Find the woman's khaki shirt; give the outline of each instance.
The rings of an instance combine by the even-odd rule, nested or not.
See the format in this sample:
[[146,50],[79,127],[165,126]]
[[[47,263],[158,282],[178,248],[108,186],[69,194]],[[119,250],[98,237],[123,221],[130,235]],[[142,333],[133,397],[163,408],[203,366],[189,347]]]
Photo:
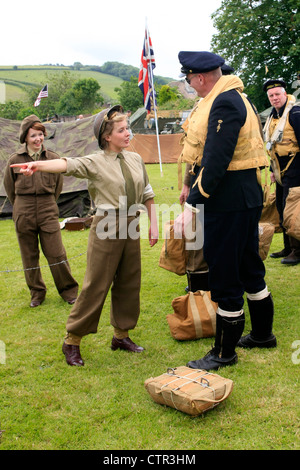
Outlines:
[[[108,209],[123,209],[122,197],[126,196],[125,186],[125,182],[120,165],[120,162],[116,152],[99,150],[97,153],[82,157],[74,158],[69,158],[63,157],[67,163],[67,170],[63,175],[72,176],[88,180],[88,191],[97,208]],[[134,183],[136,195],[136,204],[144,204],[148,199],[152,199],[155,195],[150,184],[144,163],[139,154],[123,150],[122,153],[132,175]]]

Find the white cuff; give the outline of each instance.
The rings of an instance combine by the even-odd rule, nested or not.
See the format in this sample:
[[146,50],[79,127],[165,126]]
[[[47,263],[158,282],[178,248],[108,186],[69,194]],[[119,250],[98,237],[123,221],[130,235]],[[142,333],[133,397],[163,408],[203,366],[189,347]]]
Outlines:
[[145,188],[144,191],[144,195],[148,195],[149,193],[153,193],[153,190],[151,184],[150,186],[150,182]]
[[229,317],[233,318],[241,316],[243,313],[243,309],[242,309],[239,311],[228,311],[222,310],[219,306],[216,313],[223,317]]
[[258,301],[263,299],[269,296],[270,293],[269,292],[267,286],[261,291],[253,294],[247,293],[247,298],[250,300]]
[[200,209],[198,209],[195,207],[191,205],[186,202],[185,203],[184,207],[194,213],[199,213],[200,211]]

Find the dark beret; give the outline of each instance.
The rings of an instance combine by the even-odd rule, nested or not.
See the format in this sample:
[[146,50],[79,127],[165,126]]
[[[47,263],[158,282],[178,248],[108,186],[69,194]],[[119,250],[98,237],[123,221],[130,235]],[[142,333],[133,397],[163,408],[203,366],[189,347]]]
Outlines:
[[182,66],[181,70],[182,76],[192,73],[203,73],[211,71],[216,69],[221,66],[226,62],[223,58],[216,54],[206,51],[201,51],[197,52],[191,51],[180,51],[178,55],[179,62]]
[[278,87],[281,87],[286,88],[286,84],[283,80],[279,79],[271,79],[267,81],[266,81],[263,86],[263,90],[266,92],[270,89]]
[[233,73],[234,73],[234,69],[230,66],[226,64],[225,64],[221,66],[222,74],[225,75],[229,75]]

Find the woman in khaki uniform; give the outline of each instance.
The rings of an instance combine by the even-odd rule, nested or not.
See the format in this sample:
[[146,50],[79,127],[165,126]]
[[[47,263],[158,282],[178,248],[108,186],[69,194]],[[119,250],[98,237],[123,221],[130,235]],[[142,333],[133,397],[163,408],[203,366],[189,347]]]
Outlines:
[[31,115],[23,120],[20,127],[20,141],[22,145],[17,152],[10,156],[5,172],[4,183],[8,198],[13,206],[13,218],[20,248],[26,281],[31,294],[31,307],[37,307],[44,301],[46,293],[46,287],[39,268],[39,242],[50,267],[56,287],[61,297],[67,302],[71,304],[75,302],[78,291],[78,283],[72,276],[62,241],[58,217],[59,213],[56,202],[62,189],[63,183],[63,176],[49,173],[39,174],[34,174],[27,178],[15,168],[11,168],[11,164],[39,161],[48,161],[60,158],[57,154],[45,148],[43,144],[46,133],[46,129],[37,116]]
[[96,333],[102,309],[108,292],[111,286],[111,323],[115,329],[111,345],[112,350],[122,349],[132,352],[142,352],[143,348],[135,344],[129,337],[128,330],[134,329],[138,321],[140,310],[139,298],[141,275],[140,240],[138,229],[138,208],[146,208],[150,221],[149,240],[151,247],[158,241],[158,233],[154,205],[154,194],[148,178],[142,158],[137,154],[126,150],[130,142],[130,134],[126,117],[121,106],[115,106],[99,113],[94,120],[94,132],[101,150],[95,154],[73,159],[65,158],[50,162],[32,162],[20,166],[24,175],[30,175],[37,171],[63,172],[67,175],[88,179],[89,191],[97,209],[90,232],[87,255],[87,267],[82,290],[67,320],[67,333],[63,347],[63,352],[69,365],[84,366],[79,347],[82,337],[91,333]]

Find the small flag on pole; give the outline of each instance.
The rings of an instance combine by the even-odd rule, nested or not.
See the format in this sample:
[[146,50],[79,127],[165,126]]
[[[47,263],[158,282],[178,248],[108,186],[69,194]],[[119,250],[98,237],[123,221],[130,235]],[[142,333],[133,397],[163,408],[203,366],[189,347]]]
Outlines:
[[42,98],[48,97],[48,84],[46,84],[42,89],[39,94],[34,104],[34,108],[35,107],[39,106]]
[[148,112],[152,111],[156,105],[156,94],[154,89],[153,78],[153,70],[156,66],[154,53],[151,40],[148,29],[146,27],[142,54],[141,55],[141,62],[138,80],[138,85],[142,92],[144,96],[144,105]]

